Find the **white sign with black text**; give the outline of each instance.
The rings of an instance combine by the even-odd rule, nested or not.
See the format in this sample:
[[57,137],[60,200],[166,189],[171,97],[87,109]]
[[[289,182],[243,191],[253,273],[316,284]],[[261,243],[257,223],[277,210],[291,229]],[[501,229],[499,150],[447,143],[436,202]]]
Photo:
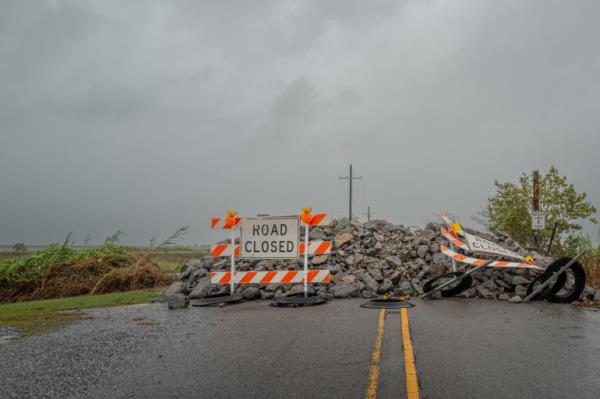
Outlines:
[[241,258],[246,259],[294,259],[299,257],[299,218],[297,217],[275,217],[243,218],[241,224]]
[[545,228],[545,222],[546,216],[545,212],[539,211],[533,211],[531,216],[532,220],[532,229],[535,230],[544,230]]
[[465,237],[468,245],[471,251],[475,253],[485,254],[490,255],[496,255],[513,258],[521,260],[525,260],[522,256],[499,245],[495,243],[475,235],[464,232]]

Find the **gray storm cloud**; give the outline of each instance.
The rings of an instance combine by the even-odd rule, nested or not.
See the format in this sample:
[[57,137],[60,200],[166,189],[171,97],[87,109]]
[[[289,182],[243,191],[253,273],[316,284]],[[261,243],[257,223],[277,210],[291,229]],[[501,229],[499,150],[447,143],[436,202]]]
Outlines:
[[96,243],[118,229],[125,231],[124,241],[140,245],[189,223],[188,243],[211,243],[215,237],[208,227],[208,219],[232,208],[243,214],[289,214],[306,205],[345,217],[347,198],[345,182],[339,181],[351,161],[364,180],[355,183],[355,211],[362,219],[369,204],[377,216],[412,226],[433,219],[437,210],[446,208],[469,222],[493,192],[493,179],[515,180],[521,172],[557,166],[597,207],[600,196],[600,119],[600,2],[586,1],[319,1],[196,2],[192,1],[1,1],[0,5],[0,244],[22,242],[37,244],[60,241],[71,230],[80,241],[89,234]]

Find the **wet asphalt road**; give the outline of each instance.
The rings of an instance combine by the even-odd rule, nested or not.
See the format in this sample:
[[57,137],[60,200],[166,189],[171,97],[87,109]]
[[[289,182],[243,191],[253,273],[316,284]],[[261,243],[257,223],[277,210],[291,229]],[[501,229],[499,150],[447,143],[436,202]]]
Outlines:
[[[150,304],[87,311],[89,318],[80,320],[60,330],[0,344],[0,398],[179,398],[365,398],[370,365],[377,329],[378,310],[358,308],[364,300],[336,300],[320,307],[289,309],[270,308],[266,302],[254,302],[219,308],[192,308],[168,312],[164,304]],[[535,304],[510,304],[496,301],[446,299],[439,301],[414,301],[416,306],[408,312],[421,398],[598,398],[600,391],[600,313],[567,305]],[[378,398],[406,398],[404,363],[399,311],[388,311],[386,315],[377,391]]]

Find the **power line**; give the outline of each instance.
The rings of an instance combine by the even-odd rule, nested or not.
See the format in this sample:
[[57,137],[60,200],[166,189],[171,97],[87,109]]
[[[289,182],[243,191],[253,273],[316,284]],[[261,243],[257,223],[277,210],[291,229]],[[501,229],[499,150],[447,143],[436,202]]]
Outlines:
[[344,180],[349,180],[349,221],[352,221],[352,192],[353,180],[358,180],[362,179],[362,176],[357,177],[353,177],[352,163],[351,165],[350,163],[349,170],[349,176],[343,177],[339,177],[339,179]]

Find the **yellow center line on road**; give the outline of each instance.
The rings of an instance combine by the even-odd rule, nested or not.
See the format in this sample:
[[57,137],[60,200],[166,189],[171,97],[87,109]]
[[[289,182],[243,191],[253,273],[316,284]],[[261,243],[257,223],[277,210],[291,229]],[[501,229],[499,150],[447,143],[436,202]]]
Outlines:
[[379,367],[381,356],[381,351],[383,340],[384,329],[386,312],[385,309],[381,309],[379,313],[375,343],[371,358],[371,362],[369,370],[368,386],[366,392],[365,399],[374,399],[377,397],[377,393],[380,367]]
[[410,332],[408,316],[408,312],[406,308],[401,308],[401,325],[405,367],[406,381],[407,399],[419,399],[420,396],[419,391],[417,373],[414,358],[412,342],[410,336]]

